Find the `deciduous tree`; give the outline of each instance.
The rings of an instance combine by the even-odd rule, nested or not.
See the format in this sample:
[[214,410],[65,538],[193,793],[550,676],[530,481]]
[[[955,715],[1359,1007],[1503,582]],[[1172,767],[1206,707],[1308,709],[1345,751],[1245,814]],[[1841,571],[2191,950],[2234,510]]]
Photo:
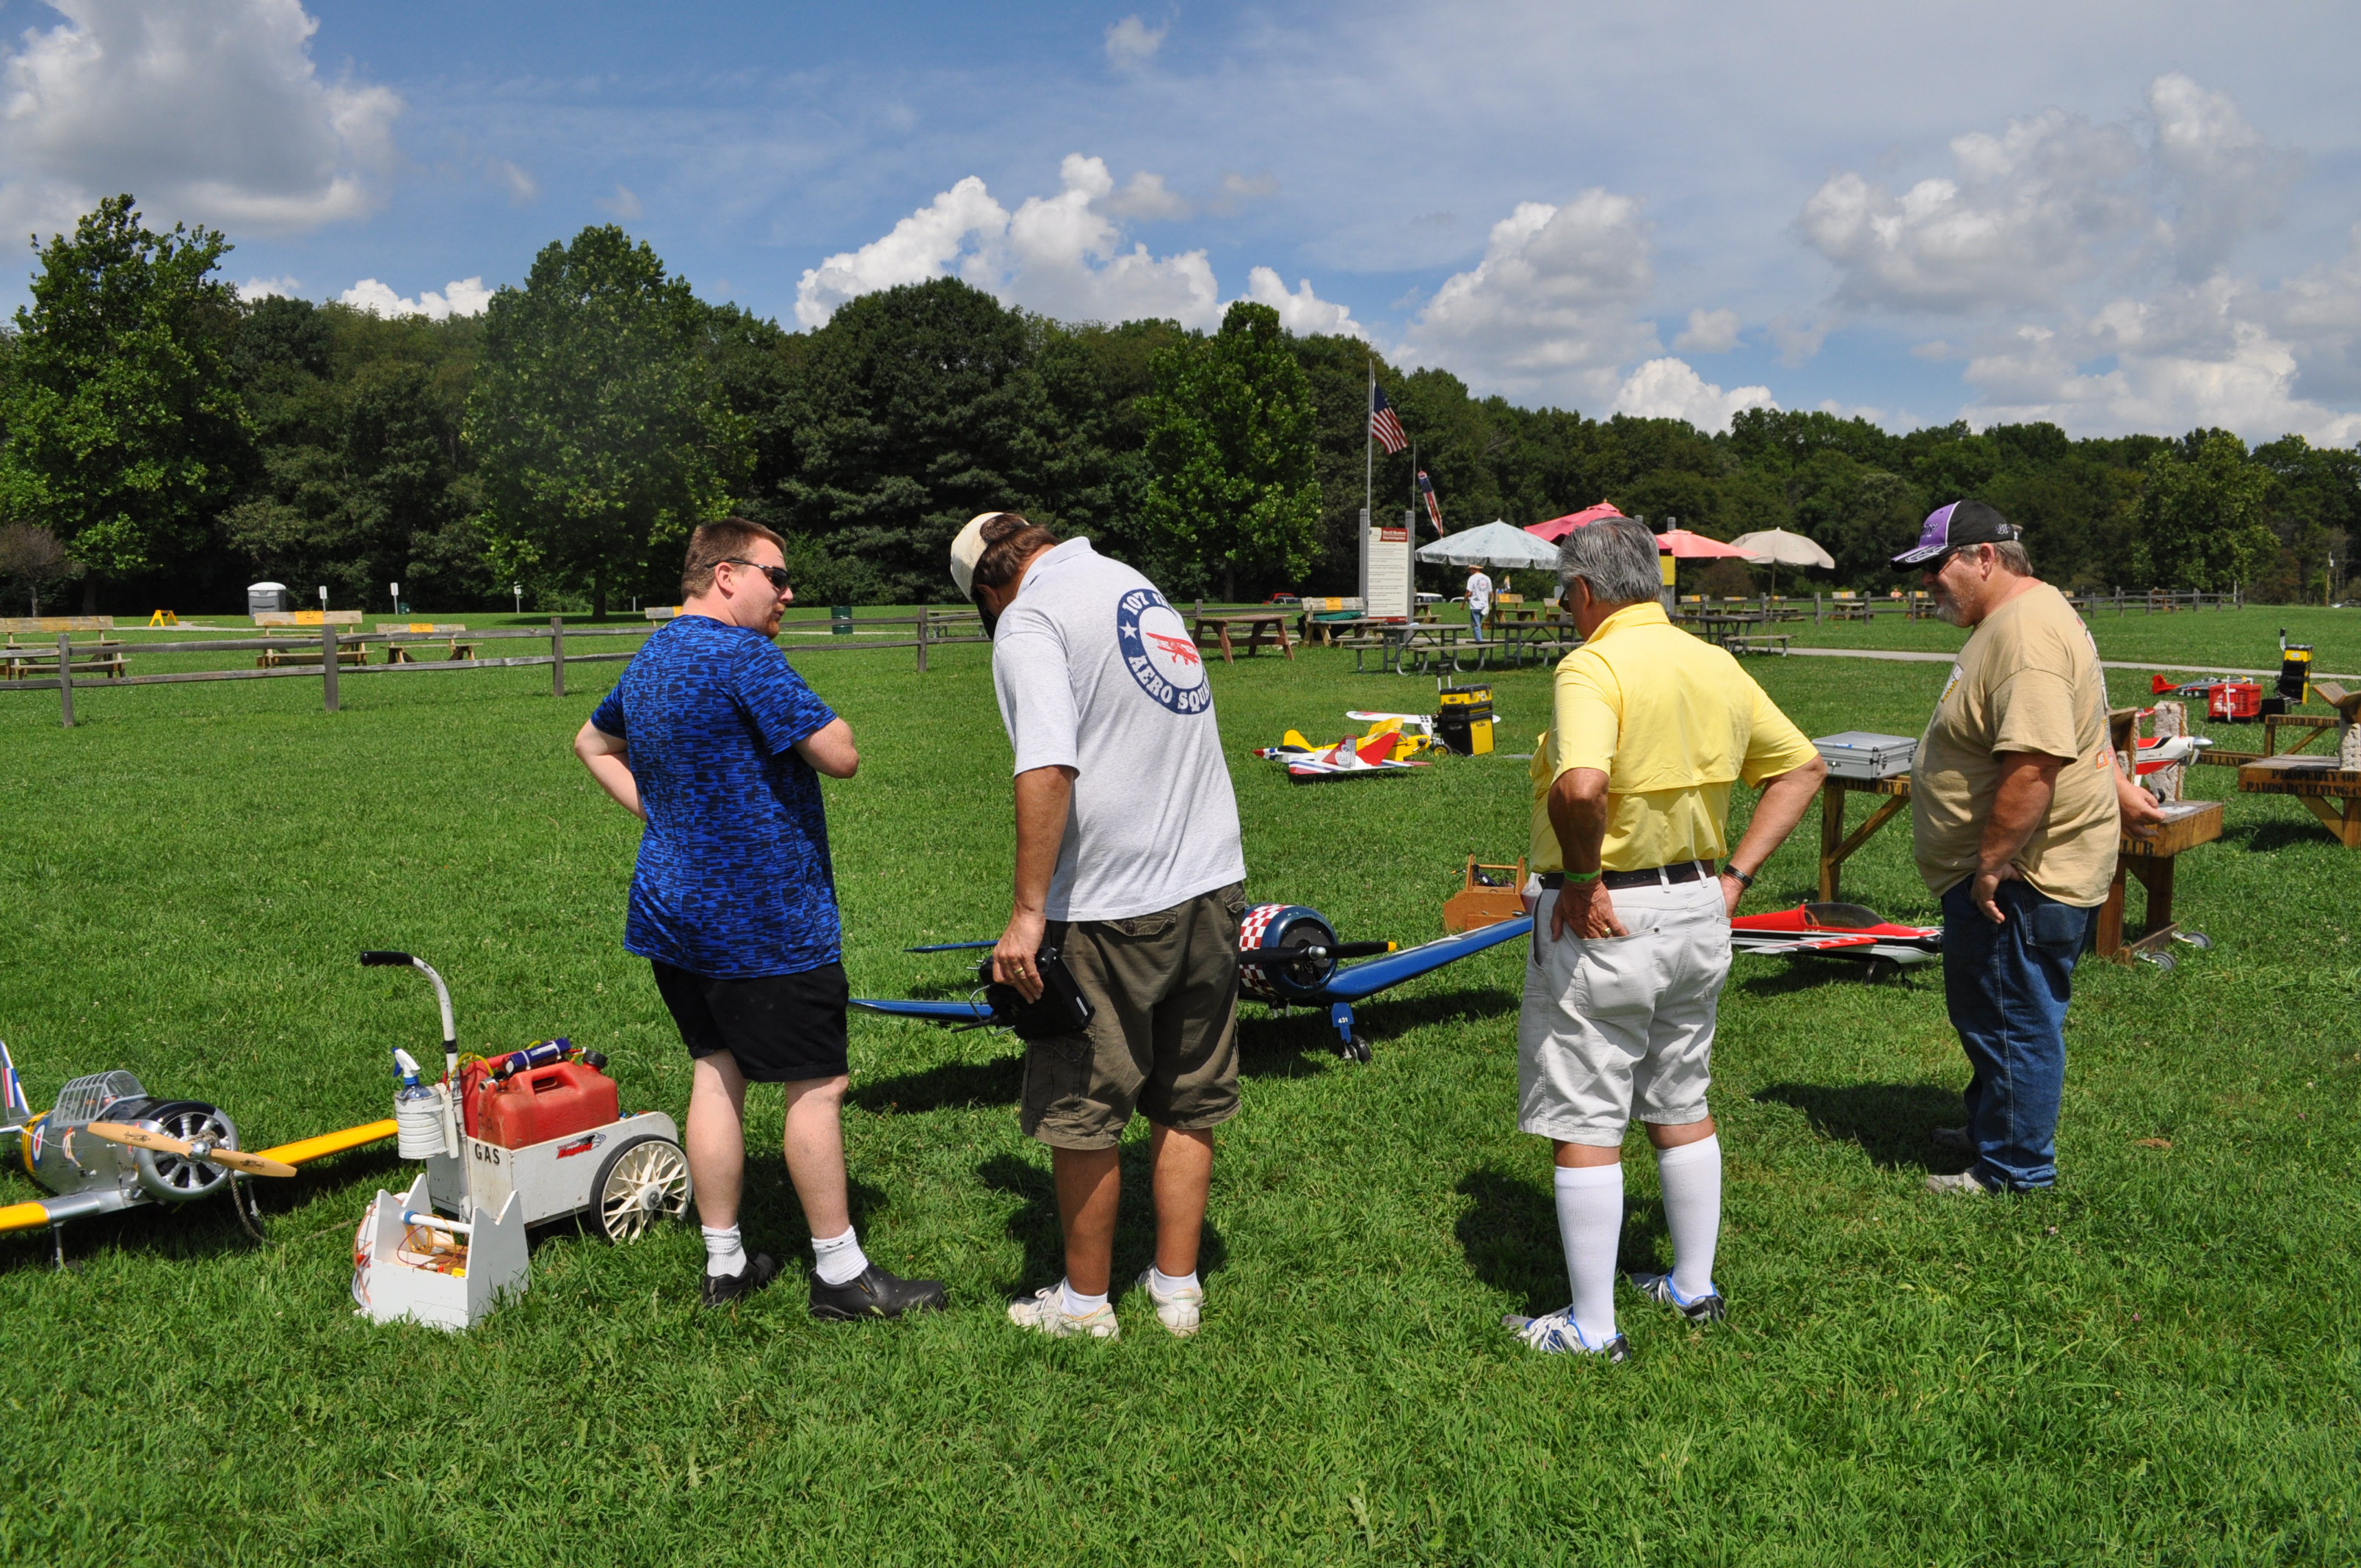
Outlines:
[[2272,481],[2268,470],[2250,462],[2243,441],[2224,430],[2192,431],[2174,448],[2157,453],[2146,465],[2139,510],[2141,529],[2136,553],[2147,583],[2163,587],[2213,590],[2253,579],[2257,567],[2273,557],[2279,545],[2264,513]]
[[13,520],[49,529],[89,573],[85,592],[94,594],[98,580],[155,572],[203,541],[204,525],[229,493],[247,455],[247,430],[225,356],[236,317],[235,291],[213,275],[229,243],[216,231],[176,225],[168,235],[150,232],[127,194],[111,197],[41,249],[30,302],[14,316],[19,340],[1,409],[8,434],[0,463],[0,510]]
[[482,523],[496,559],[520,575],[587,595],[601,616],[614,589],[646,579],[654,551],[678,544],[697,523],[724,515],[749,457],[744,422],[722,401],[704,337],[708,313],[683,280],[670,276],[649,247],[608,225],[585,228],[571,244],[551,244],[537,256],[523,288],[500,289],[486,310],[480,371],[465,416],[465,438],[478,458],[484,499]]
[[1317,554],[1322,499],[1314,457],[1314,411],[1307,384],[1273,308],[1243,301],[1231,304],[1219,332],[1209,339],[1170,346],[1154,360],[1155,390],[1147,403],[1147,447],[1152,476],[1144,508],[1150,524],[1177,549],[1219,573],[1224,594],[1235,598],[1239,572],[1277,586],[1297,587]]

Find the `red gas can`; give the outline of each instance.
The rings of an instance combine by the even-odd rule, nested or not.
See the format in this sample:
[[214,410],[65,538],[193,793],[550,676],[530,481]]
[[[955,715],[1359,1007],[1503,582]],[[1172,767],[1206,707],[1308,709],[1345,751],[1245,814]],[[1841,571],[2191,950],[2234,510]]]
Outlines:
[[485,1083],[470,1099],[477,1112],[474,1135],[488,1143],[513,1149],[594,1129],[620,1119],[619,1091],[614,1081],[595,1069],[577,1062],[561,1062],[551,1067],[522,1073],[501,1083]]

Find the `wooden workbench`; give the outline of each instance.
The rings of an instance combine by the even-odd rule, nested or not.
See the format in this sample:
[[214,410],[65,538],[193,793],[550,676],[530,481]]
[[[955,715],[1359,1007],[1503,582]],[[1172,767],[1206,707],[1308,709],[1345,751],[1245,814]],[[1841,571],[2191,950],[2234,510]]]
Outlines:
[[[2222,837],[2224,806],[2220,802],[2186,800],[2164,804],[2165,819],[2154,839],[2143,841],[2125,836],[2120,840],[2118,863],[2106,900],[2101,907],[2094,945],[2100,955],[2125,964],[2144,956],[2169,969],[2169,960],[2161,957],[2173,940],[2185,937],[2173,916],[2175,860],[2181,851]],[[2147,891],[2146,925],[2142,936],[2126,941],[2125,925],[2126,887],[2129,878],[2136,878]],[[2196,946],[2210,946],[2201,934],[2190,933]]]
[[[1819,866],[1819,900],[1825,903],[1838,902],[1841,865],[1907,804],[1911,795],[1911,776],[1906,773],[1873,780],[1828,776],[1822,786],[1822,819]],[[1844,828],[1847,796],[1853,792],[1886,797],[1849,837]]]
[[2292,795],[2301,800],[2345,847],[2361,849],[2361,771],[2344,769],[2337,757],[2284,754],[2265,757],[2240,766],[2237,776],[2240,792]]

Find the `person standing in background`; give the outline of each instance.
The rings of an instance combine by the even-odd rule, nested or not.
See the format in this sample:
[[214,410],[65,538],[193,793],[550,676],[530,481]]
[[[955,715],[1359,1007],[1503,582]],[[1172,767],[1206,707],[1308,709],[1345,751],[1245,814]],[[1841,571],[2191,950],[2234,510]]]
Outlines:
[[1478,565],[1471,569],[1466,584],[1466,597],[1470,624],[1475,641],[1481,641],[1484,637],[1484,624],[1490,608],[1493,591],[1492,581]]

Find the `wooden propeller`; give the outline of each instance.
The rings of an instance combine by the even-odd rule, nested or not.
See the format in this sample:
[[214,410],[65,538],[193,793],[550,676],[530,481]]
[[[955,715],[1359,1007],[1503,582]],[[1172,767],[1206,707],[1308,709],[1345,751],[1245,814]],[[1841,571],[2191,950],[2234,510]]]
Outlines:
[[265,1157],[224,1147],[209,1146],[200,1152],[197,1145],[131,1124],[93,1121],[83,1129],[105,1140],[188,1158],[201,1158],[253,1176],[293,1177],[296,1168]]

